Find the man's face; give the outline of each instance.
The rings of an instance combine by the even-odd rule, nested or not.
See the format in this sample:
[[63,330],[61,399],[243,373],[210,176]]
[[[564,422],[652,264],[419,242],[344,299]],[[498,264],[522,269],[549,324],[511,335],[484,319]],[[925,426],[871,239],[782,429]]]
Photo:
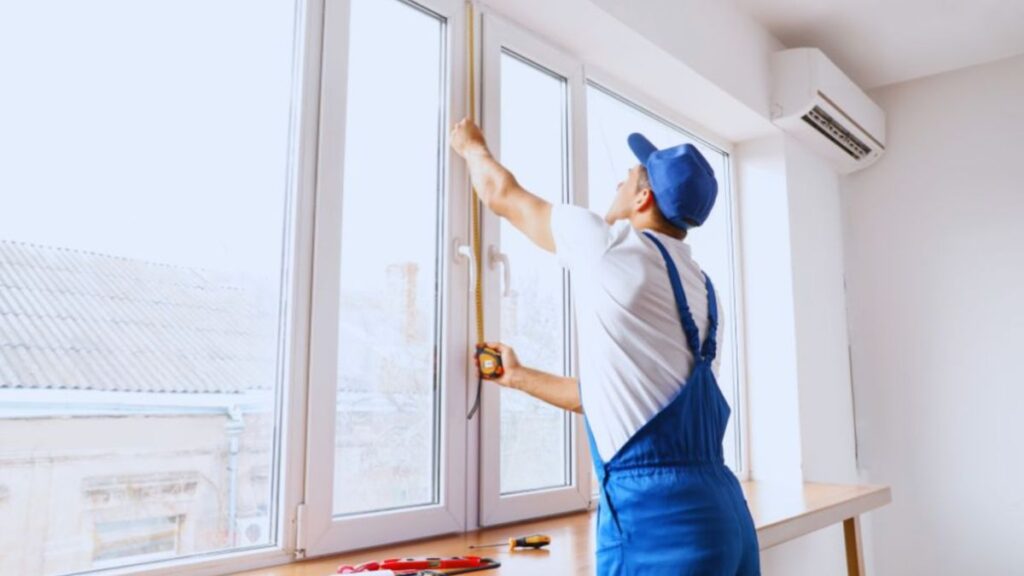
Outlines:
[[638,163],[628,171],[626,179],[618,184],[616,194],[604,219],[609,223],[630,218],[638,208],[638,198],[642,190],[641,186],[645,169]]

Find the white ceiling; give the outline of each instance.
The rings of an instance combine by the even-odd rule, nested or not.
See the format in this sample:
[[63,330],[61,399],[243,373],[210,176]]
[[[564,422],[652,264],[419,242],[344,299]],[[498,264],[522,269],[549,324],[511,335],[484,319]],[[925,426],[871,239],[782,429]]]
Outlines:
[[863,88],[871,88],[978,64],[1024,53],[1024,0],[735,0],[737,4],[788,47],[814,46],[820,48],[847,74]]

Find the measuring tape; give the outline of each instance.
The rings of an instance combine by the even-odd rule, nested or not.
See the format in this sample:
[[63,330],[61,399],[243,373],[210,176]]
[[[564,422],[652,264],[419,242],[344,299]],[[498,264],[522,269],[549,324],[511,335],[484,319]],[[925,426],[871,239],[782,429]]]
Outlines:
[[[498,378],[504,373],[500,352],[484,345],[484,316],[480,204],[475,190],[471,185],[470,203],[471,225],[471,245],[473,264],[475,268],[474,281],[475,320],[476,330],[476,348],[474,354],[478,367],[478,376],[476,398],[467,416],[468,420],[473,418],[480,407],[483,379]],[[467,4],[467,47],[469,98],[469,115],[473,122],[477,122],[476,103],[475,53],[475,23],[472,3]]]

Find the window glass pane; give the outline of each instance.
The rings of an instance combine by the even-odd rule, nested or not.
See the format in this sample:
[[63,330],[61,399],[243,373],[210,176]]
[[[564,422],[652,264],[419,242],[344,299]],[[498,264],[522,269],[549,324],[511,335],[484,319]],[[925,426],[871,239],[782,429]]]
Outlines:
[[[565,80],[505,52],[501,61],[501,125],[500,152],[502,161],[525,188],[555,204],[562,203],[567,191],[567,92]],[[501,248],[510,259],[512,284],[501,299],[501,340],[515,348],[524,363],[544,371],[560,374],[565,372],[565,304],[563,272],[554,256],[538,248],[506,221],[501,220]],[[501,393],[501,493],[507,493],[568,485],[572,479],[569,470],[569,418],[566,412],[521,393],[502,388]]]
[[723,324],[719,386],[733,411],[725,436],[724,445],[727,463],[736,471],[739,465],[738,425],[740,416],[736,404],[738,393],[737,361],[735,356],[736,326],[733,273],[732,208],[728,158],[726,154],[699,141],[680,129],[613,95],[601,88],[589,85],[587,89],[588,133],[588,186],[590,209],[603,215],[613,200],[617,185],[637,162],[626,143],[629,133],[639,132],[648,137],[655,146],[662,148],[689,142],[697,146],[712,167],[719,185],[719,192],[715,207],[707,221],[689,235],[686,241],[692,246],[694,258],[712,280],[722,305],[725,320]]
[[444,26],[439,18],[397,0],[354,0],[352,4],[342,232],[337,424],[335,445],[334,514],[340,515],[430,504],[438,501],[439,424],[439,249],[441,190],[440,158],[444,157],[442,98]]
[[295,6],[293,1],[187,0],[156,2],[54,0],[53,2],[0,2],[0,210],[0,574],[67,573],[274,543],[280,366],[283,252],[287,229],[289,141]]

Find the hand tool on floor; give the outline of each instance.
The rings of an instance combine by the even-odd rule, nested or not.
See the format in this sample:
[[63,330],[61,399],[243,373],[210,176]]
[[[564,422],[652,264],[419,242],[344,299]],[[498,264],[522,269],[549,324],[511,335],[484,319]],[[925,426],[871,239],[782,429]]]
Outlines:
[[489,559],[483,559],[490,563],[474,567],[445,571],[425,570],[418,573],[417,576],[446,576],[470,573],[494,569],[500,567],[502,563]]
[[479,545],[473,545],[469,548],[477,548],[498,547],[507,545],[510,551],[527,548],[536,550],[548,546],[551,542],[550,536],[541,534],[527,536],[516,538],[510,538],[507,543],[502,543]]
[[337,574],[360,574],[365,573],[369,576],[380,573],[409,575],[434,574],[459,574],[495,568],[501,564],[491,559],[472,556],[461,557],[433,557],[395,558],[355,565],[342,565],[337,569]]

